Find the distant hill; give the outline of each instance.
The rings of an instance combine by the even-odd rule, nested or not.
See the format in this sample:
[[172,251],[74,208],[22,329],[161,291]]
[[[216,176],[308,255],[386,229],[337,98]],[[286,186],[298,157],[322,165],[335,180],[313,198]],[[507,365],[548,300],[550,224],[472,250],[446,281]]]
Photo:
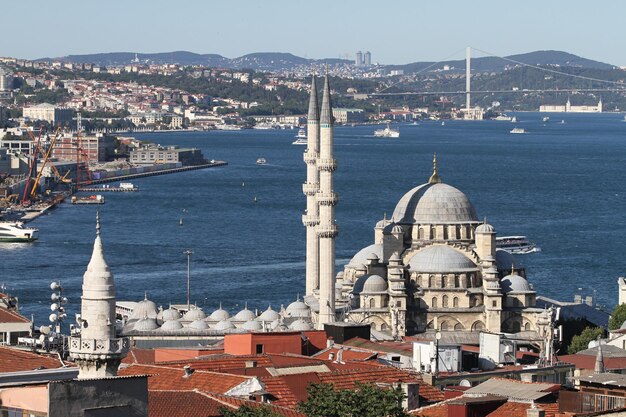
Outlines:
[[[575,67],[593,69],[611,69],[615,67],[609,64],[580,57],[576,55],[561,51],[536,51],[528,53],[512,55],[505,57],[511,60],[531,65],[557,65],[563,67]],[[495,57],[480,57],[478,58],[472,58],[471,66],[473,72],[503,72],[507,67],[516,66],[514,62]],[[403,65],[393,65],[386,67],[390,69],[401,69],[408,73],[412,73],[421,71],[435,63],[433,62],[416,62]],[[454,71],[460,72],[465,70],[465,60],[441,61],[427,70],[429,71],[442,70],[446,64]]]
[[[103,53],[83,55],[71,55],[54,59],[78,63],[89,63],[101,65],[123,65],[132,63],[136,56],[143,63],[165,64],[174,63],[185,65],[202,65],[213,67],[240,69],[246,68],[262,71],[293,70],[297,67],[313,64],[350,64],[352,61],[333,58],[316,60],[299,57],[290,53],[268,52],[251,53],[240,57],[231,59],[217,54],[201,54],[185,51],[176,51],[161,53],[143,53],[123,52]],[[595,69],[611,69],[615,66],[605,63],[587,59],[563,51],[537,51],[528,53],[512,55],[505,58],[532,65],[557,65],[563,67],[575,67]],[[501,72],[515,63],[494,57],[472,58],[472,70],[483,72]],[[402,65],[387,65],[386,69],[401,69],[408,73],[418,72],[434,64],[434,62],[416,62]],[[465,60],[452,60],[438,63],[428,70],[442,70],[444,65],[448,65],[452,71],[461,72],[465,69]]]

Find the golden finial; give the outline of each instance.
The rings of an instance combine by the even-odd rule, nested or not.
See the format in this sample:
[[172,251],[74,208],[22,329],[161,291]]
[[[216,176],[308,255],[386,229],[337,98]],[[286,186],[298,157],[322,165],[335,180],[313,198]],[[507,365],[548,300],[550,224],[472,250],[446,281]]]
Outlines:
[[436,153],[434,153],[433,160],[433,173],[430,178],[429,181],[430,185],[431,184],[441,183],[441,180],[437,173],[437,164]]
[[515,275],[515,267],[514,263],[512,263],[511,270],[511,275]]

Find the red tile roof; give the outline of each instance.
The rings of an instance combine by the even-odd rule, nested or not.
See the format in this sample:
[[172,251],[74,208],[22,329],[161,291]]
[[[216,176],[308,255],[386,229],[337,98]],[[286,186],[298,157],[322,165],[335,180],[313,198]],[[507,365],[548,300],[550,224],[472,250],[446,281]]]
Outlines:
[[[558,357],[560,361],[572,364],[578,369],[594,370],[596,357],[595,355],[591,355],[571,354]],[[626,369],[626,357],[604,357],[604,363],[606,371]]]
[[15,311],[4,308],[0,308],[0,323],[28,323],[31,321]]
[[190,377],[184,377],[184,371],[180,368],[155,365],[138,365],[131,365],[119,371],[119,375],[123,376],[130,375],[151,375],[148,379],[148,390],[190,390],[197,389],[202,391],[219,393],[223,394],[251,378],[248,377],[198,370],[194,370]]
[[62,367],[63,365],[59,359],[53,355],[49,355],[39,354],[28,351],[20,350],[12,348],[0,346],[0,373],[9,372],[14,372],[27,371],[39,369],[54,369]]
[[[528,403],[510,402],[505,403],[489,414],[485,417],[527,417],[527,411],[532,405]],[[539,403],[535,405],[545,411],[545,417],[554,417],[558,410],[558,403],[543,404]]]
[[442,402],[432,405],[420,408],[412,411],[408,414],[416,415],[424,417],[448,417],[448,401]]
[[138,349],[133,348],[129,352],[127,356],[122,360],[122,363],[129,364],[151,364],[155,363],[155,353],[154,349]]

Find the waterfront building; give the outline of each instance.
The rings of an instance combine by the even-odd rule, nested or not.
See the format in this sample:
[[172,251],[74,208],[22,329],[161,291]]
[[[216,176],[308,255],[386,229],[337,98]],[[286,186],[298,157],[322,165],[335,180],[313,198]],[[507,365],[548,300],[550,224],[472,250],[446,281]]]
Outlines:
[[340,124],[357,123],[366,121],[367,119],[366,115],[363,109],[349,108],[333,108],[332,111],[335,123]]
[[46,121],[56,126],[66,124],[71,122],[73,118],[73,110],[56,106],[48,103],[40,104],[23,108],[23,117],[31,120],[32,121]]
[[99,162],[105,162],[109,160],[113,157],[115,148],[115,137],[106,134],[100,133],[92,135],[87,135],[74,133],[72,134],[64,134],[59,137],[52,151],[52,156],[60,160],[87,162],[91,164]]
[[569,97],[565,105],[541,105],[539,109],[540,112],[561,112],[584,113],[599,113],[603,111],[603,107],[602,100],[599,100],[597,105],[582,105],[576,106],[571,104]]
[[163,146],[152,144],[148,145],[143,145],[137,148],[131,149],[129,161],[133,164],[142,165],[144,164],[149,165],[161,163],[181,163],[185,166],[206,163],[200,149],[179,148],[176,146]]

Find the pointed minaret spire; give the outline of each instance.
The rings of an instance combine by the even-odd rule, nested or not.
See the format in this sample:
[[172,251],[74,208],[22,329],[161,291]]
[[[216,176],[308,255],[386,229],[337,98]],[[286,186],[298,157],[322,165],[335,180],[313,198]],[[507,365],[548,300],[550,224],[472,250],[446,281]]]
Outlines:
[[330,90],[328,70],[328,66],[326,66],[326,71],[324,85],[323,90],[323,94],[321,110],[320,122],[322,125],[327,124],[333,124],[332,107]]
[[317,166],[317,162],[319,157],[320,141],[320,114],[317,93],[316,76],[312,75],[309,109],[307,121],[307,147],[304,154],[304,160],[307,166],[307,176],[306,181],[303,185],[303,191],[306,197],[306,210],[302,218],[303,223],[306,228],[306,291],[305,295],[313,295],[319,288],[319,240],[316,229],[319,223],[319,215],[318,204],[316,196],[319,189],[319,172]]
[[598,345],[598,346],[595,364],[594,369],[594,373],[598,374],[599,373],[604,373],[605,369],[603,357],[602,346],[601,341],[599,335],[597,341]]
[[441,183],[441,180],[437,172],[437,162],[436,153],[434,153],[433,160],[433,173],[429,179],[429,183],[432,184]]

